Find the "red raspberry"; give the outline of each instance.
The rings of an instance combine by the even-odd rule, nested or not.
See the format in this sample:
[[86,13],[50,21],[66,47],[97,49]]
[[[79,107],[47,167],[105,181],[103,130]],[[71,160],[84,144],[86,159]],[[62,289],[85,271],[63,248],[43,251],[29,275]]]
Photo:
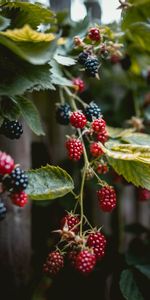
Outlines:
[[101,209],[105,212],[109,212],[113,210],[114,207],[115,209],[116,203],[116,194],[114,188],[109,186],[104,186],[104,187],[97,191],[98,201],[99,199],[99,205]]
[[81,274],[86,275],[93,271],[94,268],[96,263],[96,259],[95,254],[93,254],[88,250],[83,250],[81,251],[80,251],[76,258],[75,268],[76,266],[76,268]]
[[73,112],[70,117],[70,121],[71,125],[75,127],[76,128],[80,128],[80,129],[84,128],[87,122],[87,120],[85,116],[82,112],[76,111],[77,112]]
[[101,118],[97,119],[95,119],[92,123],[92,127],[93,131],[97,133],[101,133],[105,132],[106,124],[106,122]]
[[97,173],[102,174],[106,174],[108,171],[108,165],[106,164],[99,164],[97,168]]
[[72,160],[77,161],[80,159],[83,152],[83,146],[81,142],[80,141],[80,140],[73,138],[69,138],[71,139],[68,139],[66,143],[66,147],[68,151],[69,158]]
[[54,251],[50,253],[49,254],[46,262],[43,266],[43,272],[47,274],[48,276],[52,276],[52,277],[54,276],[63,268],[64,264],[64,259],[62,255],[59,251]]
[[98,232],[91,232],[88,237],[87,242],[87,244],[90,248],[91,246],[93,250],[97,260],[100,260],[105,254],[106,240],[104,235],[97,231]]
[[1,175],[10,174],[14,168],[14,161],[10,155],[7,155],[5,152],[1,152],[0,150],[0,173]]
[[138,199],[140,202],[144,202],[145,201],[150,200],[150,191],[144,188],[139,188],[138,193]]
[[64,217],[62,218],[61,223],[61,229],[63,229],[66,224],[68,226],[68,230],[71,231],[75,232],[73,233],[78,233],[79,229],[79,226],[76,225],[78,225],[80,221],[78,217],[79,216],[76,216],[71,213],[68,214]]
[[100,32],[98,28],[92,28],[89,30],[88,37],[93,41],[100,41],[101,39]]
[[90,151],[93,157],[98,157],[104,154],[103,150],[101,148],[97,142],[93,142],[90,146]]
[[101,142],[103,145],[108,139],[108,133],[106,130],[101,133],[98,133],[97,136],[97,140]]
[[24,207],[27,203],[27,194],[23,191],[22,191],[18,193],[13,193],[11,196],[12,203],[20,207]]
[[85,85],[84,81],[79,78],[74,78],[76,79],[72,79],[74,80],[72,81],[76,91],[79,92],[83,92],[85,89]]

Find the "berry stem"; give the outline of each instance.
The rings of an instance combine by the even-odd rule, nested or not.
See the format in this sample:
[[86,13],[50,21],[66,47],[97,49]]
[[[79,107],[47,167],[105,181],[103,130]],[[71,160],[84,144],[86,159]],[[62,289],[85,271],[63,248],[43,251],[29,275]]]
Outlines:
[[[78,96],[74,93],[73,93],[66,87],[64,87],[64,89],[70,98],[74,98],[75,99],[79,102],[80,102],[80,105],[81,103],[84,108],[88,105],[84,103],[85,102],[81,100],[79,96]],[[77,110],[77,108],[75,109],[75,107],[72,107],[76,110]]]
[[63,89],[61,88],[59,88],[59,93],[61,105],[62,103],[64,106],[65,102],[64,96],[63,93]]
[[93,173],[97,179],[99,184],[102,186],[108,186],[107,182],[104,181],[100,179],[100,178],[96,173],[93,168]]

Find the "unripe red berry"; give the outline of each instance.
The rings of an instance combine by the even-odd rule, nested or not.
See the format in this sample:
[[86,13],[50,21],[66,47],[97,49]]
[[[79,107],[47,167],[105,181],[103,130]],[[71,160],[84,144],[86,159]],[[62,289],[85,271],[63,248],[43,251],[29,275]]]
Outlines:
[[139,188],[138,193],[138,199],[141,203],[142,202],[150,200],[150,191],[144,188]]
[[65,225],[66,226],[67,226],[69,231],[73,231],[74,233],[78,233],[79,229],[79,226],[78,225],[80,221],[77,215],[73,215],[72,213],[68,213],[65,217],[62,218],[61,223],[61,229],[63,229]]
[[27,204],[28,197],[26,193],[24,191],[20,191],[22,192],[16,193],[11,194],[11,197],[12,203],[16,205],[16,206],[23,207]]
[[108,133],[106,130],[97,134],[97,140],[103,144],[108,140]]
[[105,186],[103,187],[99,190],[97,192],[98,199],[99,201],[99,205],[101,209],[105,212],[109,212],[113,210],[115,208],[116,204],[116,193],[113,187],[109,186]]
[[97,173],[102,174],[104,174],[108,172],[108,165],[106,164],[99,164],[97,167]]
[[90,146],[90,153],[91,153],[93,157],[98,157],[104,154],[103,150],[101,148],[97,142],[93,142]]
[[120,56],[116,54],[113,54],[110,59],[112,64],[116,64],[120,62]]
[[106,127],[106,122],[101,118],[97,119],[96,119],[92,122],[91,126],[92,124],[92,128],[94,132],[99,133],[103,133],[105,131]]
[[80,140],[75,138],[71,138],[67,140],[66,144],[66,148],[68,151],[68,155],[71,160],[78,161],[80,159],[83,152],[83,146]]
[[70,115],[70,121],[71,125],[75,127],[76,128],[80,128],[80,129],[84,128],[87,122],[87,120],[85,116],[82,112],[78,111],[74,112]]
[[14,168],[14,161],[11,156],[5,153],[6,152],[1,152],[0,150],[0,173],[1,175],[10,174]]
[[100,32],[98,28],[92,28],[89,30],[88,37],[93,41],[100,41],[101,39]]
[[59,251],[54,251],[50,253],[49,254],[46,262],[43,266],[43,272],[49,276],[50,276],[54,277],[53,276],[57,275],[58,272],[63,268],[64,264],[64,259],[62,255]]
[[85,89],[85,84],[83,80],[79,78],[75,78],[74,80],[73,78],[73,82],[72,80],[75,90],[78,92],[83,92]]
[[83,250],[80,252],[79,253],[76,258],[76,262],[75,264],[76,270],[78,270],[81,274],[86,275],[87,275],[92,272],[94,268],[96,263],[96,259],[95,254],[91,253],[90,250]]
[[94,231],[96,232],[91,232],[88,237],[87,242],[87,244],[90,248],[91,246],[93,250],[97,260],[98,260],[102,259],[105,254],[106,241],[105,236],[98,231]]

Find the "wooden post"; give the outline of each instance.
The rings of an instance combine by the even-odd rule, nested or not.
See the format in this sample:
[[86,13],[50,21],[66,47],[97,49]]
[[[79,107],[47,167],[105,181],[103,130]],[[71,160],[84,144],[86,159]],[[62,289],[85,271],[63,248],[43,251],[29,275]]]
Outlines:
[[99,1],[91,0],[86,0],[85,3],[85,5],[87,9],[88,12],[89,10],[91,14],[91,18],[94,19],[99,19],[100,21],[101,17],[101,8],[99,3],[97,2]]
[[50,0],[50,6],[52,10],[57,11],[68,10],[70,11],[71,4],[71,0]]
[[[27,290],[27,284],[29,279],[30,273],[31,244],[31,205],[29,204],[22,208],[12,205],[10,199],[4,199],[8,211],[5,220],[1,221],[0,226],[0,280],[1,292],[0,292],[2,300],[8,300],[11,298],[16,300],[21,299],[25,299],[25,295]],[[26,126],[22,120],[24,131],[22,136],[19,140],[13,141],[3,137],[1,137],[0,144],[0,150],[5,152],[11,155],[14,159],[16,163],[20,163],[22,169],[28,169],[30,166],[30,134],[29,130]]]

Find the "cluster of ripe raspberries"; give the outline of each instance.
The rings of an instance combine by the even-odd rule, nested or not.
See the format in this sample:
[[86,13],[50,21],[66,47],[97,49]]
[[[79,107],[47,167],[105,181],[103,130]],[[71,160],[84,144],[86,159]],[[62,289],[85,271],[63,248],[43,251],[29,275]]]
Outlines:
[[0,128],[0,134],[1,134],[7,137],[8,138],[13,140],[14,139],[19,139],[23,132],[23,129],[21,124],[16,120],[11,121],[7,119],[4,119],[4,120]]
[[97,262],[99,261],[104,257],[106,248],[106,239],[104,235],[98,230],[94,229],[88,232],[82,236],[79,233],[79,227],[80,221],[79,216],[69,213],[61,220],[60,230],[56,231],[60,234],[61,238],[61,242],[65,245],[66,252],[63,252],[63,250],[56,249],[55,251],[50,252],[46,261],[43,267],[43,272],[49,276],[54,277],[64,266],[65,260],[69,261],[70,265],[76,270],[82,274],[87,275],[92,272]]
[[[28,177],[24,171],[19,166],[15,165],[14,161],[11,156],[5,153],[0,151],[0,173],[1,189],[1,193],[5,192],[9,192],[12,203],[20,207],[23,207],[27,202],[27,195],[24,190],[25,190],[28,184]],[[6,208],[4,204],[5,203],[0,202],[0,219],[4,219],[6,212]]]

